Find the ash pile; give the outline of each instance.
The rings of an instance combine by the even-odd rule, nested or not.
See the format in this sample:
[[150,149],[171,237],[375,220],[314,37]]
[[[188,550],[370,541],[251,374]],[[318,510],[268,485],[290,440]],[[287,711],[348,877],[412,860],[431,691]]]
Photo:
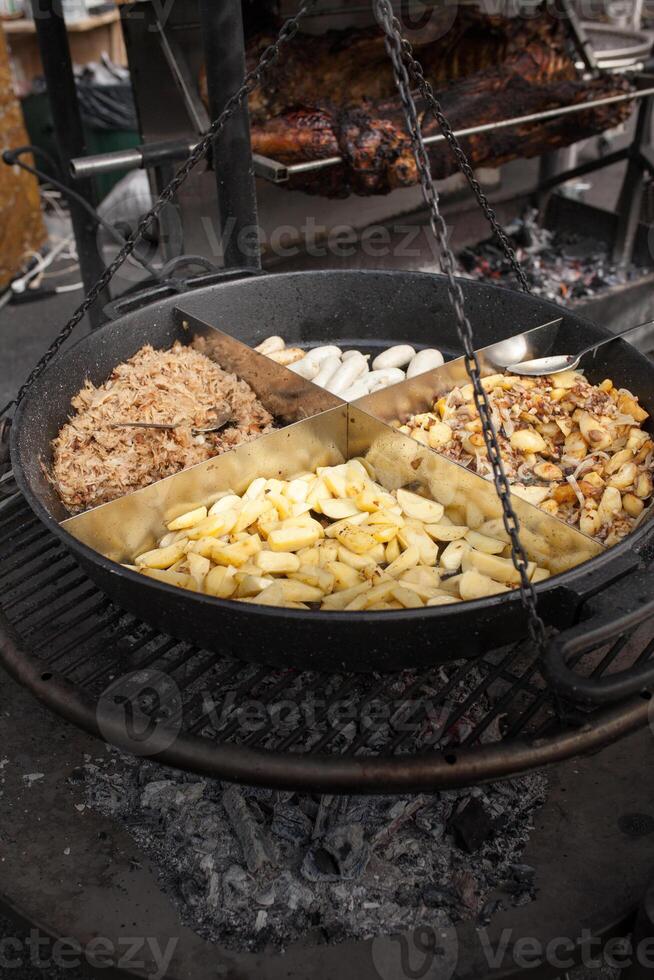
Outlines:
[[[648,271],[634,264],[619,266],[612,262],[608,243],[591,236],[564,230],[550,230],[539,225],[536,210],[530,210],[504,228],[524,272],[533,295],[565,305],[600,295],[615,287],[640,279]],[[464,275],[472,279],[490,281],[508,288],[518,288],[513,270],[494,238],[488,238],[474,246],[463,248],[459,254],[460,265]]]
[[[180,772],[112,750],[101,764],[88,760],[83,773],[88,805],[124,825],[156,869],[161,886],[178,907],[183,922],[207,939],[241,951],[280,949],[298,940],[321,943],[365,938],[426,925],[447,928],[469,918],[484,926],[499,909],[530,902],[537,894],[533,869],[522,860],[535,814],[546,798],[547,779],[539,772],[477,788],[410,796],[332,796],[236,786]],[[453,748],[468,737],[484,704],[449,724],[448,720],[480,680],[474,668],[462,686],[452,686],[450,703],[432,711],[403,750],[418,751],[427,747]],[[340,752],[357,737],[351,721],[340,735]],[[489,728],[481,740],[494,741],[500,738],[499,725]],[[416,684],[409,672],[402,676],[402,685]]]

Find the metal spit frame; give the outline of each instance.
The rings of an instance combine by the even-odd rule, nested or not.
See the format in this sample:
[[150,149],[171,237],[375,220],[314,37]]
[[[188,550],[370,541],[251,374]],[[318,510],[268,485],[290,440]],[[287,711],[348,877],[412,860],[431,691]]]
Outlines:
[[[152,154],[165,154],[171,159],[181,158],[187,154],[190,147],[188,142],[141,146],[111,153],[92,155],[71,160],[71,173],[77,179],[108,173],[125,166],[142,167],[152,166]],[[622,102],[654,97],[654,86],[637,91],[555,108],[455,130],[454,135],[459,138],[542,121]],[[286,164],[258,154],[253,154],[254,173],[274,183],[284,183],[297,175],[329,169],[343,163],[342,156],[334,156],[293,164]],[[432,146],[444,141],[445,137],[440,133],[424,137],[425,145]]]
[[[32,9],[38,43],[45,76],[63,181],[70,182],[70,159],[87,152],[76,89],[68,37],[60,3],[55,0],[32,0]],[[73,199],[70,203],[70,212],[77,245],[81,275],[87,292],[105,268],[97,245],[97,227],[87,212]],[[86,176],[77,189],[93,206],[99,202],[93,180]],[[101,303],[90,311],[91,323],[95,326],[101,322]],[[110,300],[107,292],[103,299]]]
[[[284,183],[298,175],[322,171],[342,164],[342,157],[337,156],[287,165],[250,151],[247,106],[244,106],[220,142],[214,159],[222,234],[228,221],[234,227],[224,248],[225,266],[260,267],[260,256],[250,235],[246,243],[246,230],[256,226],[256,199],[253,174],[274,183]],[[243,78],[245,52],[239,0],[218,5],[202,0],[200,10],[211,113],[213,118]],[[566,181],[627,158],[631,162],[620,199],[621,219],[614,252],[615,261],[628,262],[632,255],[639,206],[642,198],[642,173],[652,170],[643,145],[644,122],[638,129],[633,146],[568,171],[563,171],[542,182],[534,193],[540,196]],[[75,156],[69,161],[73,178],[80,180],[126,168],[156,168],[159,183],[169,175],[174,162],[185,157],[195,142],[191,138],[152,140],[131,150],[88,156]],[[139,4],[146,12],[148,27],[157,38],[164,60],[172,74],[187,116],[198,135],[207,127],[209,118],[193,80],[193,74],[172,28],[164,27],[149,4]],[[649,118],[654,91],[641,77],[638,91],[459,129],[454,135],[462,137],[553,119],[591,109],[633,100],[643,100],[641,116]],[[121,8],[130,61],[135,60],[138,74],[143,64],[142,45],[147,36],[138,22],[130,20],[129,5]],[[572,12],[569,29],[586,70],[594,72],[597,66],[582,26]],[[441,133],[424,138],[427,145],[436,145],[444,139]]]

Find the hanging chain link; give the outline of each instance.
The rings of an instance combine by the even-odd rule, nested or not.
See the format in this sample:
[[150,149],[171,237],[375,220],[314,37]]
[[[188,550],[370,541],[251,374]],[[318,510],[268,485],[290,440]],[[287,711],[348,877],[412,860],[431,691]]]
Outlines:
[[440,129],[452,152],[474,195],[520,284],[521,289],[527,293],[531,292],[527,279],[510,242],[477,179],[464,151],[443,111],[430,83],[425,78],[422,67],[415,57],[412,46],[407,39],[401,38],[403,58],[423,98],[439,124]]
[[511,503],[509,482],[505,472],[487,394],[481,382],[480,364],[474,348],[473,331],[465,310],[463,293],[456,275],[456,260],[448,242],[447,227],[440,211],[438,195],[432,179],[428,154],[423,139],[416,106],[412,95],[408,71],[404,56],[405,49],[400,24],[394,15],[390,0],[373,0],[376,16],[386,35],[386,46],[391,62],[417,164],[423,196],[429,210],[430,226],[439,247],[441,267],[447,278],[449,296],[455,313],[459,338],[464,349],[466,370],[472,382],[474,401],[481,420],[483,437],[492,468],[495,488],[502,507],[504,527],[510,539],[511,557],[520,578],[520,592],[523,605],[527,613],[529,636],[540,649],[546,644],[545,625],[538,613],[536,592],[528,574],[528,560],[519,536],[519,522]]
[[0,410],[0,418],[13,405],[19,403],[30,386],[41,374],[58,352],[91,307],[141,240],[152,223],[171,200],[201,159],[206,155],[213,141],[221,132],[225,125],[240,107],[249,94],[254,90],[277,59],[283,46],[296,35],[301,20],[318,0],[305,0],[296,15],[284,23],[275,41],[264,50],[256,67],[246,74],[242,86],[228,101],[220,115],[214,121],[147,213],[140,218],[137,228],[127,239],[115,257],[90,289],[85,298],[37,363],[13,399]]

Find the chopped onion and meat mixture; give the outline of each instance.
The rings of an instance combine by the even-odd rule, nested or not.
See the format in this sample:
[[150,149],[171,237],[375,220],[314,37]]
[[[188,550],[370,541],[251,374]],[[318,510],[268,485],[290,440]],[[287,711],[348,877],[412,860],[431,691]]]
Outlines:
[[[539,379],[498,373],[482,380],[489,397],[505,469],[515,494],[610,546],[630,532],[653,493],[654,440],[641,426],[649,416],[633,394],[624,388],[616,388],[610,379],[593,386],[580,371],[568,371]],[[466,384],[435,400],[432,410],[395,423],[402,432],[490,479],[491,467],[483,440],[481,422],[473,400],[472,384]]]
[[[102,504],[208,459],[271,430],[274,420],[249,385],[197,351],[177,342],[169,350],[156,350],[148,344],[127,361],[117,366],[108,380],[97,388],[87,380],[84,387],[72,400],[73,415],[53,441],[53,462],[51,478],[65,506],[74,513]],[[217,411],[227,404],[231,410],[231,419],[221,431],[199,434],[193,430],[209,427],[215,419]],[[163,430],[114,427],[121,422],[158,423],[176,425],[175,429]]]

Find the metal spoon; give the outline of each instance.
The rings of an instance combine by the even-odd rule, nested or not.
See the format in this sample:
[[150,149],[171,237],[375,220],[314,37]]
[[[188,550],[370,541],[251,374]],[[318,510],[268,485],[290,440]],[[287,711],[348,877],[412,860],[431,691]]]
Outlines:
[[632,343],[652,338],[652,334],[654,327],[654,321],[647,322],[615,333],[589,346],[574,354],[555,355],[537,358],[507,365],[505,369],[513,373],[528,376],[554,375],[567,370],[574,370],[585,355],[618,338],[630,339]]
[[[216,409],[216,420],[211,426],[200,428],[192,426],[191,431],[193,435],[199,435],[218,431],[231,421],[234,421],[231,407],[226,405],[221,410]],[[185,424],[181,422],[168,424],[158,423],[130,422],[112,423],[112,428],[139,428],[159,430],[173,430],[180,427]]]

